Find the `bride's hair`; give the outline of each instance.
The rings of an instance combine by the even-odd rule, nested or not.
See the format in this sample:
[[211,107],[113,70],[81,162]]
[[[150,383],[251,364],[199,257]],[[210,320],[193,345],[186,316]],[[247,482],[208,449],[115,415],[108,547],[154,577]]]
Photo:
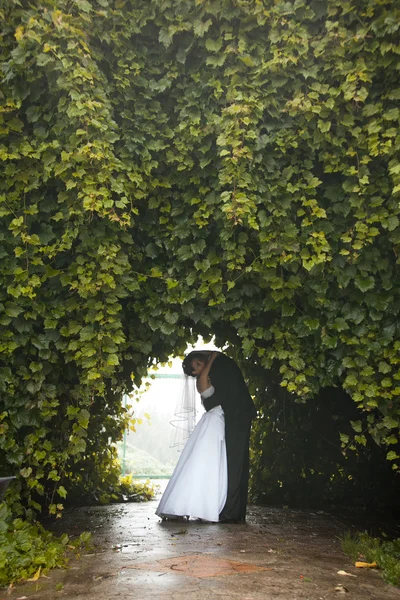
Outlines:
[[191,351],[185,358],[182,363],[182,367],[185,375],[195,377],[193,373],[192,360],[196,359],[202,362],[206,363],[208,359],[209,352],[205,351]]

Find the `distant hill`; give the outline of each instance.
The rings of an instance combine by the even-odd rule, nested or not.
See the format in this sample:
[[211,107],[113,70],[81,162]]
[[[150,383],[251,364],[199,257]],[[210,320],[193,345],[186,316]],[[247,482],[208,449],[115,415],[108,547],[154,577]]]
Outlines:
[[[176,464],[172,462],[162,462],[145,450],[141,449],[130,443],[127,443],[126,449],[125,470],[125,474],[144,475],[171,475]],[[118,456],[122,465],[123,453],[123,442],[117,444]]]

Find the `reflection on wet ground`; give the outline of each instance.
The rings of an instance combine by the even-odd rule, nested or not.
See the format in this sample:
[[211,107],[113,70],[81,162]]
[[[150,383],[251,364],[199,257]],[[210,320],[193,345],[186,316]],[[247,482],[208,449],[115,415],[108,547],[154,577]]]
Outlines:
[[[294,599],[325,600],[346,592],[337,590],[341,587],[348,591],[351,600],[400,600],[400,591],[385,584],[376,570],[359,572],[342,553],[338,537],[350,525],[337,517],[324,512],[253,506],[249,507],[247,523],[238,525],[205,524],[194,521],[179,523],[170,522],[162,523],[155,514],[158,500],[147,503],[116,505],[100,507],[85,507],[68,511],[64,518],[54,524],[54,531],[77,535],[84,531],[92,531],[96,550],[73,562],[67,571],[53,571],[49,578],[21,586],[6,597],[12,600],[26,596],[28,600],[101,600],[165,598],[173,600],[229,598],[244,600]],[[338,570],[344,570],[355,577],[338,575]]]

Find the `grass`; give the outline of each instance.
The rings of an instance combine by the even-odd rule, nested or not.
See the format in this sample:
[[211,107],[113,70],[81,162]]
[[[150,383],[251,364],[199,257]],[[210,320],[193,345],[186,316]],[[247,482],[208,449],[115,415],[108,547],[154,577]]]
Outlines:
[[340,539],[342,548],[345,554],[349,556],[353,561],[364,560],[369,563],[376,562],[382,574],[383,579],[388,583],[396,586],[400,586],[400,538],[391,541],[370,536],[365,532],[359,532],[355,534],[347,533]]

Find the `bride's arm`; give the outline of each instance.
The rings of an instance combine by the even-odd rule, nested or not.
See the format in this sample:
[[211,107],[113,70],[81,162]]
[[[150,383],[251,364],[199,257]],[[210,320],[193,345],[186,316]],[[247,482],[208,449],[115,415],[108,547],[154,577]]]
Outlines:
[[196,383],[197,389],[200,394],[210,387],[209,374],[211,366],[217,355],[217,352],[213,351],[210,355],[207,362],[204,367],[202,371],[198,377]]

